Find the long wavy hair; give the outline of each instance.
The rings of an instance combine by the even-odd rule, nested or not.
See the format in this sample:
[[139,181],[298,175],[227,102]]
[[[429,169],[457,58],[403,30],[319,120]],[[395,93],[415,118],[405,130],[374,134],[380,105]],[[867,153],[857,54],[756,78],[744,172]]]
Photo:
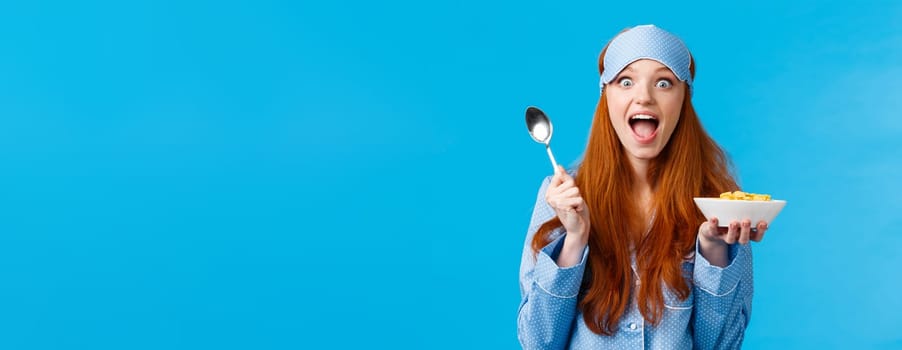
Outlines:
[[[681,264],[694,250],[698,227],[705,219],[693,202],[693,197],[714,196],[737,188],[729,158],[704,129],[691,103],[688,85],[684,85],[686,92],[679,121],[668,143],[652,162],[647,175],[653,189],[653,220],[646,222],[631,191],[635,179],[627,155],[610,121],[605,93],[601,95],[596,108],[587,146],[581,163],[576,170],[575,182],[583,196],[591,217],[588,264],[583,283],[584,293],[578,304],[588,327],[597,334],[612,335],[630,300],[631,278],[631,246],[635,249],[639,277],[642,282],[637,288],[639,311],[650,324],[657,324],[664,311],[664,284],[672,289],[681,300],[688,298],[691,287],[684,278]],[[549,243],[551,231],[562,225],[557,217],[541,225],[532,241],[532,249],[537,252]],[[606,47],[598,57],[599,73],[603,72]],[[695,62],[690,59],[690,73],[695,77]]]

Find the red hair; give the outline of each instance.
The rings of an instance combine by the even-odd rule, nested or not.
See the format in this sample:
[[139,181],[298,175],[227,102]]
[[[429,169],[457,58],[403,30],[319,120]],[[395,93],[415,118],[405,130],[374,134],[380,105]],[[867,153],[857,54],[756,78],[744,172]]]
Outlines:
[[[737,188],[729,160],[724,152],[705,131],[691,103],[688,85],[684,85],[686,92],[679,121],[667,145],[652,162],[647,177],[654,190],[652,203],[655,215],[647,234],[642,234],[648,227],[631,192],[634,176],[630,163],[610,121],[605,94],[600,95],[583,160],[576,170],[575,182],[583,197],[592,218],[588,244],[589,250],[584,286],[587,290],[578,305],[583,313],[585,323],[596,334],[612,335],[630,300],[631,278],[631,247],[635,247],[638,271],[642,284],[637,288],[639,311],[648,322],[656,325],[662,316],[664,307],[664,283],[684,301],[689,295],[691,287],[684,278],[681,265],[687,255],[694,251],[698,227],[705,219],[691,198],[701,196],[712,197]],[[557,217],[541,225],[533,238],[532,248],[536,253],[550,242],[549,233],[562,225]],[[599,72],[603,72],[606,47],[598,58]],[[694,60],[690,60],[690,73],[695,76]]]

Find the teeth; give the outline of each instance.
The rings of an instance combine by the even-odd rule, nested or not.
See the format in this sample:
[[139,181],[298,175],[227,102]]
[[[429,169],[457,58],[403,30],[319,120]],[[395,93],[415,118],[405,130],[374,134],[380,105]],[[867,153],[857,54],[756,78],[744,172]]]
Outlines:
[[631,120],[655,120],[657,119],[649,115],[639,114],[636,115],[631,117]]

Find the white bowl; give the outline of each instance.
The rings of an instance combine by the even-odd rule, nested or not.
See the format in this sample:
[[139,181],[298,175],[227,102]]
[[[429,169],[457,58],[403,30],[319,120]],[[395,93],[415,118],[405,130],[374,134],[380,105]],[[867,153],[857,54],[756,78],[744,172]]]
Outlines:
[[718,219],[718,225],[722,227],[727,227],[731,221],[740,221],[749,218],[753,227],[759,222],[763,220],[770,225],[771,221],[776,217],[786,204],[785,200],[758,201],[742,200],[737,200],[714,198],[701,198],[695,197],[694,201],[706,218],[710,220],[713,216]]

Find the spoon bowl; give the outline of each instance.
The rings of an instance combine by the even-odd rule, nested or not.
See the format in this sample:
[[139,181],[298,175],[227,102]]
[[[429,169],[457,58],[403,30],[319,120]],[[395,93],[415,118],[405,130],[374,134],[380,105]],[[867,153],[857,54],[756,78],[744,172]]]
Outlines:
[[553,131],[553,127],[547,115],[540,109],[536,107],[528,107],[526,111],[526,124],[531,137],[538,143],[549,144]]
[[556,171],[557,168],[557,164],[550,148],[550,142],[553,131],[553,126],[547,115],[540,109],[537,107],[531,106],[526,109],[526,123],[529,134],[533,140],[546,146],[546,150],[553,166]]

